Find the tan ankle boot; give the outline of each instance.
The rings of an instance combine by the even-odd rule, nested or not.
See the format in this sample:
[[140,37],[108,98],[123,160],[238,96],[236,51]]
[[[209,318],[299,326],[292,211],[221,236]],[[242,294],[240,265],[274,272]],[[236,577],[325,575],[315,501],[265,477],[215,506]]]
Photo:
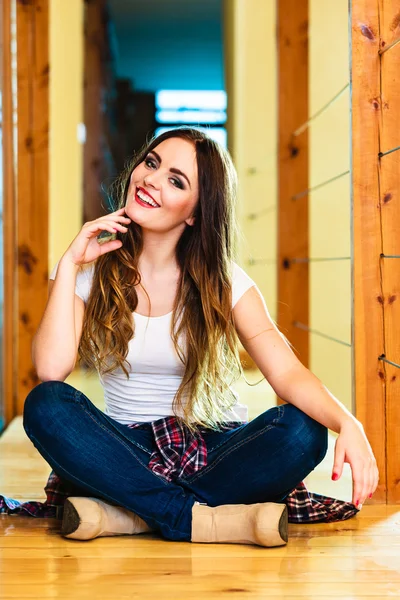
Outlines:
[[134,513],[122,507],[111,505],[97,498],[79,497],[70,497],[65,501],[61,533],[64,537],[82,540],[87,540],[99,537],[121,535],[131,535],[153,531],[144,521]]
[[288,540],[287,530],[288,526],[288,514],[286,505],[273,503],[261,503],[250,505],[224,505],[216,507],[211,507],[195,503],[192,510],[192,542],[255,544],[269,547],[285,545]]

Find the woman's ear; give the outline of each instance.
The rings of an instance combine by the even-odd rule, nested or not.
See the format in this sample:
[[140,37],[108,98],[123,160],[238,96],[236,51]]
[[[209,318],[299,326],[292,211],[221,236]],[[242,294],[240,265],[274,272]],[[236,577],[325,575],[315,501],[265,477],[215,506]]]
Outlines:
[[185,220],[185,221],[189,226],[193,226],[195,222],[195,217],[193,216]]

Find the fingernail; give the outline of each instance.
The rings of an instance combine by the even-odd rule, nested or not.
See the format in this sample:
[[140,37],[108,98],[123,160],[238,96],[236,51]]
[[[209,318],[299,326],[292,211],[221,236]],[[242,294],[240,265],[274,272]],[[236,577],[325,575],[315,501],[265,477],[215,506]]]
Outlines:
[[369,496],[369,498],[372,498],[372,492]]
[[336,481],[338,479],[338,475],[339,474],[335,473],[332,475],[332,480]]

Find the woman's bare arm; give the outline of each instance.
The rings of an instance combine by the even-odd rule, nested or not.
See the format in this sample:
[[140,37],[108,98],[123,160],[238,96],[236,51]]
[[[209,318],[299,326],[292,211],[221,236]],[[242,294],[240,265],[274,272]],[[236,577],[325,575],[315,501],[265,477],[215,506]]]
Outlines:
[[64,381],[72,371],[76,362],[77,352],[81,335],[84,312],[84,301],[75,294],[76,279],[79,267],[64,257],[59,264],[56,279],[49,282],[49,298],[41,322],[33,340],[32,351],[33,362],[38,376],[41,381],[55,380]]
[[271,319],[261,293],[254,285],[242,297],[233,309],[233,314],[237,333],[243,345],[260,370],[281,398],[292,404],[317,421],[339,434],[335,448],[335,457],[332,474],[332,479],[338,479],[341,475],[344,461],[351,465],[353,477],[353,504],[360,505],[376,490],[379,476],[373,452],[365,434],[362,425],[329,391],[316,376],[301,364]]
[[233,310],[236,329],[240,339],[244,347],[280,398],[296,406],[311,417],[327,427],[338,433],[344,422],[354,419],[347,409],[330,393],[317,377],[308,370],[298,359],[272,320],[270,316],[262,296],[257,287],[253,286],[241,298]]
[[81,336],[84,313],[84,301],[75,294],[76,279],[80,266],[93,262],[100,256],[106,253],[120,248],[123,243],[119,240],[112,240],[100,245],[97,240],[97,236],[102,232],[106,231],[112,234],[117,232],[126,233],[130,219],[126,217],[124,208],[85,224],[71,244],[60,261],[55,281],[49,283],[49,298],[40,324],[33,341],[33,361],[38,376],[41,381],[57,380],[64,381],[74,368]]

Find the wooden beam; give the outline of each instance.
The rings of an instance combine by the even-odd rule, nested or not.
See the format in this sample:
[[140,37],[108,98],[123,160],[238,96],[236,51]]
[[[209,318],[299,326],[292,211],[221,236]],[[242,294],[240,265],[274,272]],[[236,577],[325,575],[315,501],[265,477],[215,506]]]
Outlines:
[[290,259],[308,256],[308,194],[304,193],[301,198],[294,200],[293,197],[308,190],[308,127],[298,136],[293,135],[296,130],[308,120],[308,0],[279,0],[278,5],[278,58],[279,112],[278,171],[279,201],[278,226],[278,324],[293,346],[303,364],[308,367],[309,359],[309,335],[307,331],[298,327],[296,323],[309,326],[309,270],[307,262],[293,264]]
[[[119,142],[113,103],[116,92],[116,76],[112,60],[113,52],[110,38],[109,15],[107,0],[85,0],[84,25],[84,120],[86,127],[86,141],[84,147],[83,187],[84,191],[83,216],[84,221],[93,220],[105,214],[109,208],[101,189],[107,190],[110,184],[118,174],[116,163],[121,146]],[[123,167],[128,156],[124,156],[121,163]],[[123,134],[126,138],[126,130]]]
[[3,0],[2,5],[2,21],[1,26],[2,44],[2,79],[1,83],[2,99],[2,143],[3,165],[3,231],[4,289],[2,350],[3,388],[1,392],[4,404],[4,415],[5,425],[8,425],[16,413],[16,356],[15,333],[15,275],[16,271],[15,258],[15,181],[13,131],[13,117],[14,111],[12,89],[11,16],[11,1]]
[[352,137],[353,221],[354,256],[353,271],[353,324],[354,370],[356,416],[362,422],[376,457],[380,474],[380,484],[373,498],[373,502],[385,502],[387,479],[386,471],[385,382],[384,368],[379,359],[384,350],[383,322],[384,316],[384,295],[381,284],[380,255],[382,251],[379,182],[379,131],[381,119],[380,86],[379,29],[378,3],[374,0],[357,0],[352,7]]
[[24,401],[27,394],[38,381],[31,359],[31,345],[33,336],[40,322],[47,299],[48,271],[48,154],[49,112],[48,99],[49,93],[48,0],[17,0],[17,69],[18,91],[18,165],[17,188],[18,293],[17,328],[18,381],[17,410],[22,413]]
[[[381,216],[382,252],[386,256],[400,256],[400,150],[390,151],[400,146],[400,90],[398,82],[398,74],[400,70],[400,44],[393,45],[400,37],[399,0],[379,0],[380,18],[381,80],[380,110],[381,114],[380,147],[381,153],[391,152],[382,156],[379,163],[379,201]],[[389,363],[382,362],[382,370],[385,376],[386,396],[386,446],[387,468],[387,503],[400,503],[400,369]],[[399,330],[400,326],[400,258],[381,258],[382,295],[384,302],[384,352],[387,359],[400,366]]]
[[84,11],[84,120],[86,128],[86,140],[83,150],[83,186],[84,192],[83,215],[83,221],[93,220],[105,213],[102,206],[100,190],[104,174],[103,162],[104,162],[102,142],[103,142],[102,96],[104,92],[104,76],[101,58],[104,45],[104,20],[105,0],[96,0],[91,2],[85,1]]

